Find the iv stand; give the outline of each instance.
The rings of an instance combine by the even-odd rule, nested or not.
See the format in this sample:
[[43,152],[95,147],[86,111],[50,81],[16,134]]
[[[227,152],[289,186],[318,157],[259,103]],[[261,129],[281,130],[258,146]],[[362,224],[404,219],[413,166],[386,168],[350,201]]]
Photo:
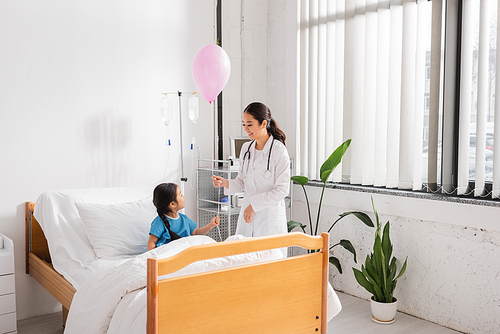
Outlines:
[[[177,94],[178,96],[179,105],[178,109],[179,113],[180,131],[180,154],[181,176],[181,181],[180,185],[182,193],[184,193],[184,185],[188,180],[188,179],[184,174],[183,143],[182,122],[181,101],[181,97],[183,93],[184,92],[178,91],[176,92],[172,92],[162,93],[166,95],[169,94]],[[195,92],[194,93],[190,93],[190,94],[194,94]]]
[[[182,182],[187,182],[188,178],[184,176],[184,172],[183,153],[183,143],[182,122],[181,103],[181,98],[182,92],[178,91],[179,108],[179,112],[180,132],[180,150],[181,162],[180,160],[181,165],[181,184],[183,184]],[[182,191],[184,190],[183,188]]]

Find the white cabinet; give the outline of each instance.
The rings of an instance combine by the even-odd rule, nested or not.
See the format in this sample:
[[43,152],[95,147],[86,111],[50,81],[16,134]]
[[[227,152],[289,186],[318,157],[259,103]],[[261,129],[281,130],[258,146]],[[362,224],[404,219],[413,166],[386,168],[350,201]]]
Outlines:
[[0,233],[0,333],[17,333],[16,305],[15,296],[15,284],[14,261],[14,249],[13,241]]
[[[230,160],[226,161],[205,159],[198,159],[197,178],[197,206],[198,210],[197,219],[198,227],[202,227],[209,223],[218,213],[220,217],[219,228],[214,228],[206,234],[217,241],[222,241],[235,234],[240,208],[237,204],[233,195],[226,197],[223,188],[216,188],[213,184],[212,175],[216,175],[228,179],[232,179],[236,177],[239,169],[235,167]],[[223,203],[225,197],[228,201]]]

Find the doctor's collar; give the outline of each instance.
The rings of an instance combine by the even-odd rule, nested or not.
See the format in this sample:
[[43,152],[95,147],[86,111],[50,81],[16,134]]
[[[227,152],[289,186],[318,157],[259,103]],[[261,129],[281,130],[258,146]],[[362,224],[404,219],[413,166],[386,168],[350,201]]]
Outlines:
[[258,150],[256,147],[256,145],[251,145],[254,149],[259,151],[263,151],[267,152],[269,150],[274,139],[274,137],[270,134],[269,133],[269,137],[266,142],[262,150]]

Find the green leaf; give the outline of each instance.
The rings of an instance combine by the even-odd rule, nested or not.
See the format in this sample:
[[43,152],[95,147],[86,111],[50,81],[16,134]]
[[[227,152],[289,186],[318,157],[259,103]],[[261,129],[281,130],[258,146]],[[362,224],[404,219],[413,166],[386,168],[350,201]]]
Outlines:
[[371,265],[376,273],[380,276],[381,276],[381,268],[377,266],[377,262],[374,253],[371,253],[370,258]]
[[374,225],[371,219],[366,213],[356,211],[352,211],[350,212],[346,212],[339,215],[341,219],[348,215],[353,215],[363,222],[366,225],[370,227],[374,227]]
[[329,258],[329,262],[335,266],[338,270],[341,275],[342,273],[342,268],[340,262],[337,257],[330,256]]
[[395,280],[391,288],[391,292],[387,297],[387,303],[393,302],[394,301],[393,298],[393,293],[396,287],[396,285],[397,281]]
[[340,162],[344,154],[348,148],[351,142],[351,139],[348,139],[338,147],[322,165],[320,169],[320,174],[322,182],[325,183],[327,182],[330,175]]
[[403,275],[406,270],[407,264],[407,258],[406,258],[403,266],[400,272],[396,278],[397,279]]
[[365,264],[366,270],[368,273],[374,280],[378,286],[382,286],[382,280],[379,273],[376,270],[371,261],[371,260],[367,254],[367,257],[365,261]]
[[373,259],[374,263],[372,262],[374,266],[377,269],[375,270],[381,274],[382,274],[382,250],[380,237],[376,234],[373,250]]
[[394,256],[391,261],[390,266],[389,265],[390,270],[388,278],[388,281],[393,281],[395,278],[397,270],[396,259]]
[[354,255],[354,262],[357,263],[356,254],[356,252],[352,244],[349,240],[342,239],[341,241],[340,239],[340,245],[350,252]]
[[307,184],[309,180],[308,178],[304,176],[296,175],[291,177],[291,181],[298,183],[303,186]]
[[[385,265],[384,266],[385,260],[384,255],[382,251],[381,239],[380,239],[379,235],[376,235],[375,239],[373,255],[375,262],[374,267],[375,265],[376,270],[379,274],[382,282],[381,287],[385,287],[386,285],[387,274],[386,270]],[[376,301],[380,301],[380,297],[379,299]]]
[[305,234],[305,227],[307,226],[302,224],[302,223],[292,220],[291,220],[287,222],[288,230],[288,232],[291,232],[294,228],[299,227],[301,227]]
[[384,299],[383,298],[384,295],[382,291],[382,288],[376,284],[375,280],[371,277],[369,275],[365,268],[362,265],[362,272],[363,274],[370,283],[372,284],[374,292],[375,292],[374,297],[376,301],[380,301]]
[[372,205],[373,209],[376,219],[377,226],[378,230],[380,228],[379,217],[376,209],[375,206],[373,198],[373,196],[371,196]]
[[363,274],[362,272],[355,268],[353,268],[354,276],[358,283],[370,293],[373,295],[375,295],[375,291],[372,284],[369,282]]
[[386,283],[385,290],[385,294],[386,296],[391,295],[393,294],[394,282],[394,278],[396,274],[397,269],[396,262],[396,258],[392,258],[388,273],[388,277]]
[[389,261],[391,257],[393,248],[391,243],[390,238],[389,232],[390,224],[391,223],[387,222],[384,227],[382,238],[382,249],[384,256],[385,260],[383,264],[386,269],[389,267]]
[[388,303],[392,302],[394,290],[396,285],[396,281],[391,281],[389,284],[389,286],[386,291],[385,296],[385,302]]

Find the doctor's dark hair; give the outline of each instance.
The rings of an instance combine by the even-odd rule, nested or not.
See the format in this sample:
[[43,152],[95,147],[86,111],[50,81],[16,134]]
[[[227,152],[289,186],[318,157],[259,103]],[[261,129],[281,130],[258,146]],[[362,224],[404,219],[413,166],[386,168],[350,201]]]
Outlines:
[[175,240],[181,237],[171,230],[169,222],[165,215],[170,212],[174,212],[170,208],[170,202],[177,202],[177,190],[178,186],[174,183],[162,183],[157,185],[153,192],[153,203],[157,209],[157,213],[164,223],[166,228],[170,235],[171,240]]
[[279,128],[277,123],[272,117],[270,109],[264,104],[260,102],[253,102],[246,107],[244,111],[245,112],[253,116],[259,123],[260,126],[265,119],[267,122],[266,128],[269,134],[273,136],[273,137],[281,142],[285,145],[286,136],[284,132]]

